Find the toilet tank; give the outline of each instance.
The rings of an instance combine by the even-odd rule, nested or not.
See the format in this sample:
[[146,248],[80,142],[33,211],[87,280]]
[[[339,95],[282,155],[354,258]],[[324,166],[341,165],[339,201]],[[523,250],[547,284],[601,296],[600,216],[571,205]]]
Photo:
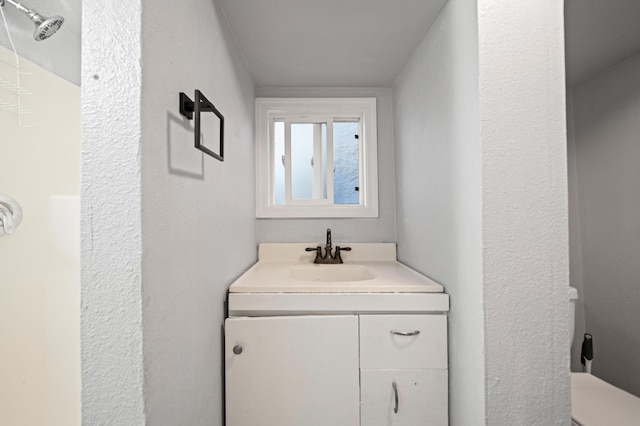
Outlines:
[[577,289],[573,287],[569,287],[569,291],[570,313],[570,344],[570,348],[573,343],[575,332],[575,305],[578,298],[578,294]]

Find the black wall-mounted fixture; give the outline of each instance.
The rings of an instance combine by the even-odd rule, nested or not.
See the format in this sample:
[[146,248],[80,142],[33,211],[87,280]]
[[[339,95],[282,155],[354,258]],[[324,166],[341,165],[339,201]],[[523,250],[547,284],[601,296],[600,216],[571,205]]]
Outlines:
[[[195,127],[194,131],[195,143],[195,148],[221,161],[224,161],[224,117],[215,107],[199,90],[195,90],[195,101],[193,101],[183,92],[180,93],[179,105],[180,114],[189,120],[195,119]],[[201,112],[213,112],[218,118],[220,122],[219,129],[219,153],[216,153],[201,144],[200,138],[201,132]]]

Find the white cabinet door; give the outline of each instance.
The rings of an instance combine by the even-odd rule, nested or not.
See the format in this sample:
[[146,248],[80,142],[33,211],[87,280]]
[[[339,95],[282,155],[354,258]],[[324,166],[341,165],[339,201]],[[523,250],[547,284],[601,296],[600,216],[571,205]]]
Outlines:
[[361,370],[361,426],[448,426],[448,371],[444,369],[427,369],[423,370]]
[[226,426],[359,426],[359,397],[358,320],[356,316],[313,316],[301,317],[228,318],[225,322]]

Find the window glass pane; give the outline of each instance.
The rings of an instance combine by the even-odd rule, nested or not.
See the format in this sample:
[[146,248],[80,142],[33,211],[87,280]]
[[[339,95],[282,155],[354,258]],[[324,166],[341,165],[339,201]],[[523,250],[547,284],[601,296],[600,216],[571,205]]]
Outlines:
[[358,121],[354,122],[334,122],[333,126],[334,196],[334,204],[359,204],[359,154]]
[[321,199],[326,198],[326,173],[325,168],[326,160],[326,123],[291,123],[291,130],[291,185],[292,199]]
[[291,152],[292,160],[291,164],[292,182],[292,199],[308,199],[312,198],[313,184],[313,168],[312,164],[313,150],[313,132],[314,128],[313,124],[307,123],[291,123]]
[[273,157],[274,165],[274,201],[275,205],[284,205],[284,184],[285,175],[284,166],[284,149],[285,127],[283,121],[274,121],[274,159]]

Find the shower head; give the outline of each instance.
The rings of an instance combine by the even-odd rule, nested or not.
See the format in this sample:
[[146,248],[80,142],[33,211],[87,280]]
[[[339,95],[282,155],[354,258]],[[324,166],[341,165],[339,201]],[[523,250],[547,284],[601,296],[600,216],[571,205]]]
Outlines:
[[54,34],[62,25],[64,21],[64,18],[60,16],[55,16],[46,18],[37,13],[32,11],[29,16],[32,21],[36,26],[34,34],[34,38],[37,42],[48,38]]
[[19,10],[26,14],[32,21],[35,24],[36,28],[33,36],[36,41],[41,41],[46,39],[53,35],[62,25],[64,21],[64,18],[60,16],[46,17],[43,16],[36,11],[29,8],[13,0],[0,0],[0,6],[4,6],[5,2],[9,3],[16,7]]

